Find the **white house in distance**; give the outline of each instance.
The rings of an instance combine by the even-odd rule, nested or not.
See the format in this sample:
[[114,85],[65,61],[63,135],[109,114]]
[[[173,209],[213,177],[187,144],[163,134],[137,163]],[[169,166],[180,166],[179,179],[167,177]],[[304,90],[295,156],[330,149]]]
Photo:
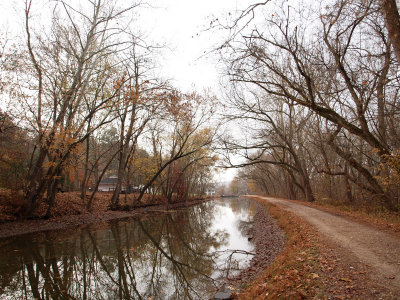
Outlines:
[[[114,175],[107,178],[102,179],[100,182],[97,190],[100,192],[107,192],[114,191],[116,188],[118,177]],[[126,182],[123,182],[121,188],[121,193],[125,193],[126,192],[130,193],[135,191],[140,190],[140,187],[134,187],[131,185],[127,186]]]
[[[112,175],[112,176],[102,179],[99,184],[98,187],[97,191],[102,192],[110,192],[115,190],[116,188],[118,178],[116,175]],[[121,188],[121,193],[131,193],[140,192],[144,185],[133,186],[131,185],[127,186],[126,182],[123,182]],[[151,191],[151,188],[149,188],[148,191]]]
[[208,196],[214,196],[216,193],[215,185],[214,183],[211,183],[207,184],[207,185],[205,189],[205,195]]
[[114,175],[107,178],[102,179],[99,184],[97,190],[100,192],[105,192],[114,191],[116,187],[118,177]]
[[205,192],[206,195],[209,196],[213,196],[217,193],[216,192],[214,188],[207,188]]

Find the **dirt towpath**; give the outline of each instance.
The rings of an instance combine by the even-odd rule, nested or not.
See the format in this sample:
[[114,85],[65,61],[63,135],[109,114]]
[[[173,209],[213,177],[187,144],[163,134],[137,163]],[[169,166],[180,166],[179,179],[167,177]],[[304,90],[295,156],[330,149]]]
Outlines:
[[377,229],[349,220],[345,217],[339,216],[290,201],[281,199],[265,197],[260,197],[297,215],[312,225],[325,237],[329,240],[337,244],[342,248],[351,253],[353,257],[357,260],[356,263],[360,263],[368,267],[369,274],[373,281],[388,288],[398,295],[400,292],[400,239]]

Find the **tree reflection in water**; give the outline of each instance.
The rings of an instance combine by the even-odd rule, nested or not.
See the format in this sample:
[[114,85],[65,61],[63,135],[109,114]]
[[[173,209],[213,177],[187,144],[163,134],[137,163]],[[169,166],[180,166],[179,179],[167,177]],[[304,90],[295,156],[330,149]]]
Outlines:
[[[203,299],[214,290],[217,283],[215,280],[216,268],[222,265],[219,249],[227,249],[229,235],[224,231],[212,229],[212,224],[215,220],[218,206],[213,203],[207,203],[181,211],[135,220],[130,219],[112,222],[103,230],[86,228],[74,234],[55,239],[53,233],[43,233],[34,237],[30,236],[6,241],[8,245],[3,245],[0,257],[0,294],[3,299],[147,299],[151,297],[155,299]],[[248,204],[231,202],[232,210],[241,210]]]

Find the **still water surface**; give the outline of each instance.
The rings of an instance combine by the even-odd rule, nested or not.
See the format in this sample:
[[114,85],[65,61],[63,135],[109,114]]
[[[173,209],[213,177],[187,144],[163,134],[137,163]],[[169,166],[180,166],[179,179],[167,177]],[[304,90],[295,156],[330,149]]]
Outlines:
[[0,299],[208,299],[226,276],[232,276],[249,263],[251,256],[242,252],[251,252],[253,248],[246,235],[246,230],[255,213],[251,203],[244,199],[222,199],[208,202],[182,210],[147,217],[118,220],[103,224],[93,225],[74,230],[40,233],[2,240],[0,244]]

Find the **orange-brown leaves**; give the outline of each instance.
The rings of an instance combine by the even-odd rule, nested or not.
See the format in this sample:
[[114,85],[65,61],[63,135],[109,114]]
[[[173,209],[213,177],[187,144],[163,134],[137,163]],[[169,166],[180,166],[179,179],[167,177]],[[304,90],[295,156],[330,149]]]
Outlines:
[[151,90],[148,86],[151,84],[149,80],[146,80],[141,83],[135,80],[135,82],[132,78],[128,78],[127,79],[125,75],[120,78],[114,81],[113,86],[115,93],[118,97],[113,101],[124,103],[123,105],[149,103],[147,102],[153,101],[156,103],[159,99],[159,95]]
[[176,119],[180,119],[182,120],[187,119],[190,115],[191,111],[192,111],[190,102],[186,101],[184,95],[179,92],[175,90],[174,90],[165,96],[165,107],[168,114],[172,116]]
[[121,89],[125,82],[126,81],[125,76],[122,76],[122,77],[114,81],[113,86],[114,90],[116,90],[116,91]]
[[376,177],[384,186],[389,187],[395,187],[395,185],[398,189],[400,186],[400,149],[399,149],[392,151],[390,155],[384,155],[384,160],[386,160],[382,163],[380,167],[381,171],[381,175]]

